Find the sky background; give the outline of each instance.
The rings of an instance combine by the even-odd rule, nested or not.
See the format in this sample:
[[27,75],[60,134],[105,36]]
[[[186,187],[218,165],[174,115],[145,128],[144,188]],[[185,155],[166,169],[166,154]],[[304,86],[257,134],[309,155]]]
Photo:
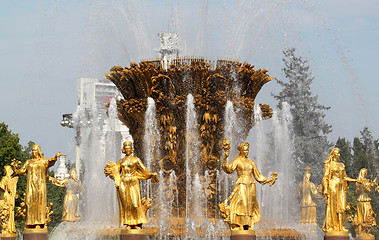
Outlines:
[[[377,70],[379,66],[379,0],[323,0],[309,1],[305,0],[207,1],[122,1],[118,0],[100,1],[78,0],[53,1],[41,0],[30,1],[24,0],[12,1],[0,0],[0,122],[5,122],[12,131],[19,134],[22,144],[33,141],[40,145],[46,157],[52,157],[58,150],[71,156],[74,148],[74,130],[60,126],[63,113],[73,113],[76,108],[76,79],[80,77],[102,78],[113,65],[128,66],[132,62],[157,57],[155,50],[159,48],[158,31],[174,31],[179,33],[180,38],[181,54],[187,56],[202,56],[213,59],[230,58],[248,62],[259,68],[268,68],[270,76],[283,80],[283,49],[295,46],[297,55],[308,60],[314,79],[312,86],[313,93],[318,95],[320,104],[332,107],[326,114],[326,121],[334,127],[329,137],[332,142],[342,136],[352,141],[366,125],[375,138],[379,139],[379,82]],[[256,100],[261,103],[268,103],[275,109],[276,103],[271,94],[280,92],[280,86],[273,81],[263,87]]]

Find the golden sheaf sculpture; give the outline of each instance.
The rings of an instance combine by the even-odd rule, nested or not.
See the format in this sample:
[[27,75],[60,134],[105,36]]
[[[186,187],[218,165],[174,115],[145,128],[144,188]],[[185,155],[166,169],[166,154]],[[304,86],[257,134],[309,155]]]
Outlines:
[[47,221],[47,193],[46,189],[47,171],[48,168],[53,166],[57,160],[61,155],[59,151],[53,158],[49,159],[44,158],[41,152],[41,149],[39,145],[33,145],[32,150],[32,159],[27,160],[23,166],[19,169],[15,169],[15,171],[12,176],[21,176],[27,174],[27,179],[25,195],[26,221],[26,228],[45,228]]
[[357,211],[354,217],[352,224],[354,227],[357,238],[362,239],[375,239],[375,237],[370,233],[371,227],[376,226],[375,214],[370,203],[371,199],[368,194],[374,186],[378,186],[375,179],[373,182],[366,178],[367,176],[367,168],[362,168],[359,173],[356,185],[357,207]]
[[105,175],[114,180],[117,192],[119,207],[119,220],[120,226],[126,226],[127,229],[141,229],[143,224],[147,223],[146,212],[151,206],[150,201],[152,199],[141,199],[139,180],[146,180],[151,178],[152,182],[159,182],[158,177],[156,173],[152,173],[147,169],[139,158],[132,156],[133,150],[132,142],[129,141],[124,142],[122,151],[125,155],[125,157],[121,159],[116,163],[112,161],[107,163],[104,170]]
[[[238,148],[239,152],[238,157],[229,164],[226,159],[229,155],[230,144],[225,138],[223,142],[224,156],[222,166],[224,171],[229,174],[237,171],[238,176],[236,184],[232,193],[220,206],[221,213],[224,221],[228,223],[232,231],[235,230],[253,230],[253,225],[261,220],[261,216],[256,196],[256,187],[254,179],[262,184],[269,183],[271,187],[275,182],[277,178],[277,173],[273,172],[270,179],[262,175],[257,168],[254,161],[248,158],[249,148],[249,144],[246,142],[241,144]],[[228,205],[228,200],[231,203]]]
[[348,182],[355,182],[358,180],[347,177],[344,164],[337,161],[340,157],[340,148],[333,148],[330,154],[324,163],[324,172],[322,182],[323,195],[326,205],[325,218],[322,230],[326,232],[326,235],[347,235],[348,231],[345,227],[346,213],[347,207],[346,198],[346,194],[348,187]]
[[62,221],[66,221],[70,222],[79,221],[80,219],[79,215],[78,214],[78,195],[81,191],[82,187],[81,182],[79,179],[77,172],[75,169],[71,169],[69,173],[70,174],[70,178],[60,179],[58,179],[50,177],[49,180],[55,185],[59,187],[66,187],[66,192],[64,200],[64,207],[62,217]]
[[0,185],[0,189],[2,197],[0,200],[0,207],[1,229],[2,237],[15,236],[16,232],[14,217],[15,199],[17,196],[17,187],[18,177],[12,177],[13,171],[11,166],[7,165],[4,168],[5,176],[1,180]]
[[296,192],[296,196],[301,198],[300,206],[301,210],[300,217],[300,223],[303,224],[310,224],[317,225],[317,221],[316,210],[317,205],[314,200],[316,199],[314,198],[321,198],[321,194],[316,187],[314,183],[310,181],[311,174],[310,169],[309,167],[306,167],[306,170],[304,174],[303,180],[299,185]]

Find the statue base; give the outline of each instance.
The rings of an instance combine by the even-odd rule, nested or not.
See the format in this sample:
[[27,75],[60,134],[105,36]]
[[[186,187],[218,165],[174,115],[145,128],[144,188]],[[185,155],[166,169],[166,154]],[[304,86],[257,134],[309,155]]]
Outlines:
[[375,236],[371,234],[365,234],[367,235],[360,234],[362,235],[357,235],[355,239],[358,240],[375,240]]
[[120,236],[120,240],[145,240],[145,231],[142,229],[130,229],[128,230],[122,230]]
[[233,240],[256,240],[255,230],[232,230],[230,239]]
[[326,232],[324,239],[325,240],[349,240],[349,232],[347,231],[333,231],[331,232]]
[[26,228],[24,229],[23,240],[48,240],[47,226],[43,228]]
[[4,240],[17,240],[17,234],[15,233],[2,233],[1,235],[1,239]]

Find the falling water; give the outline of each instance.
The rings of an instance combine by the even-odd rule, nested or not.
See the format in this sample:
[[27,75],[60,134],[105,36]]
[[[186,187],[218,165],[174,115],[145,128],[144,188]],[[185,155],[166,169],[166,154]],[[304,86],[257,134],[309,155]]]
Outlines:
[[192,185],[191,183],[192,177],[197,171],[199,161],[198,156],[199,158],[200,146],[199,148],[200,142],[198,133],[197,116],[193,97],[190,93],[187,97],[187,101],[186,128],[186,157],[185,161],[186,171],[186,218],[190,217],[189,216],[191,197],[192,199]]
[[206,216],[205,215],[205,210],[206,202],[205,191],[199,175],[197,172],[194,177],[193,183],[193,187],[192,191],[193,195],[192,206],[192,213],[191,218],[198,226],[204,222]]
[[[116,191],[113,180],[106,178],[103,171],[105,164],[109,161],[118,161],[119,156],[116,154],[120,152],[120,144],[117,140],[115,128],[116,128],[117,117],[116,102],[112,98],[108,111],[108,116],[103,112],[99,111],[94,103],[90,109],[85,109],[79,106],[76,113],[73,116],[75,127],[80,129],[80,142],[82,166],[80,172],[83,189],[80,195],[80,210],[81,222],[74,225],[63,223],[58,226],[51,234],[50,239],[58,240],[67,238],[71,239],[86,239],[90,240],[99,238],[97,231],[101,231],[101,229],[112,227],[117,227],[118,209]],[[86,232],[85,238],[82,231]]]
[[274,144],[274,149],[271,149],[271,159],[267,159],[266,168],[272,172],[274,171],[278,173],[278,181],[270,188],[264,186],[262,193],[262,204],[261,208],[263,217],[277,226],[285,227],[292,226],[297,223],[297,217],[295,204],[296,200],[294,196],[295,188],[294,184],[293,159],[293,142],[291,134],[292,122],[292,118],[288,103],[283,103],[281,111],[274,111],[272,119]]
[[[160,158],[159,147],[160,135],[157,122],[156,115],[156,111],[155,102],[150,96],[147,100],[148,106],[145,115],[145,131],[143,140],[144,158],[143,160],[146,167],[151,171],[153,171],[152,163],[157,162]],[[151,181],[144,181],[142,189],[143,191],[142,195],[147,198],[151,198],[152,194]],[[155,210],[151,208],[152,212]]]
[[[246,139],[242,139],[243,131],[239,117],[234,109],[233,104],[230,100],[228,100],[225,109],[225,118],[224,133],[224,137],[229,141],[231,146],[230,153],[228,161],[230,164],[230,161],[238,156],[238,152],[237,147]],[[223,185],[223,189],[220,194],[221,194],[224,200],[225,200],[232,191],[234,186],[234,184],[237,178],[237,173],[235,172],[232,174],[227,174],[223,172],[220,177]]]

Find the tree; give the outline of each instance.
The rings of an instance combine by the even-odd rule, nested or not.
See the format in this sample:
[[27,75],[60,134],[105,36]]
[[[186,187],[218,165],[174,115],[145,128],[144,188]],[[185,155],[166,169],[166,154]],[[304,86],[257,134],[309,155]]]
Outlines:
[[[338,139],[335,146],[341,149],[341,161],[345,164],[347,176],[353,178],[357,178],[359,173],[360,169],[364,168],[368,169],[368,178],[373,180],[377,174],[379,158],[379,140],[374,140],[374,139],[370,131],[367,127],[363,127],[365,128],[360,132],[361,136],[353,138],[353,144],[343,138]],[[351,202],[355,206],[357,202],[357,198],[355,194],[356,190],[356,184],[350,182],[349,187],[347,194],[347,202]],[[369,194],[371,200],[371,204],[375,213],[379,214],[379,193],[373,190]],[[377,238],[379,238],[379,229],[376,225],[371,229],[371,233]],[[356,232],[350,222],[346,225],[352,233]],[[378,223],[378,216],[376,219]]]
[[12,133],[8,128],[8,127],[4,122],[0,124],[0,167],[2,175],[4,175],[4,166],[6,165],[10,165],[11,162],[14,158],[18,160],[21,160],[22,156],[22,146],[19,142],[20,140],[17,134]]
[[[9,165],[14,158],[21,161],[22,166],[27,160],[32,158],[31,150],[35,142],[28,142],[27,146],[23,146],[19,143],[20,139],[18,135],[12,132],[5,123],[0,123],[0,166],[2,173],[5,165]],[[63,201],[65,193],[65,188],[59,188],[55,186],[51,183],[47,181],[47,193],[48,203],[53,202],[52,210],[55,212],[50,217],[52,221],[48,224],[49,230],[53,229],[56,226],[61,222],[63,205]],[[16,207],[19,206],[22,201],[24,193],[25,193],[27,176],[20,176],[17,185],[17,193],[18,197],[15,203]],[[25,220],[21,217],[15,217],[15,223],[17,229],[23,229],[25,226]],[[53,172],[49,172],[50,176],[54,176]],[[3,173],[1,176],[5,175]]]
[[[327,134],[332,131],[331,125],[327,124],[324,120],[325,115],[322,111],[331,109],[318,103],[318,96],[313,94],[310,86],[314,78],[311,73],[307,60],[295,56],[295,47],[284,51],[284,62],[285,66],[283,70],[288,81],[275,80],[283,87],[281,92],[277,95],[272,94],[278,102],[278,108],[280,108],[283,102],[287,102],[290,106],[291,112],[293,116],[293,129],[295,150],[294,154],[297,161],[298,171],[302,172],[304,167],[308,166],[312,168],[314,179],[321,180],[323,166],[323,162],[331,146],[327,139]],[[301,177],[301,174],[296,175]]]

